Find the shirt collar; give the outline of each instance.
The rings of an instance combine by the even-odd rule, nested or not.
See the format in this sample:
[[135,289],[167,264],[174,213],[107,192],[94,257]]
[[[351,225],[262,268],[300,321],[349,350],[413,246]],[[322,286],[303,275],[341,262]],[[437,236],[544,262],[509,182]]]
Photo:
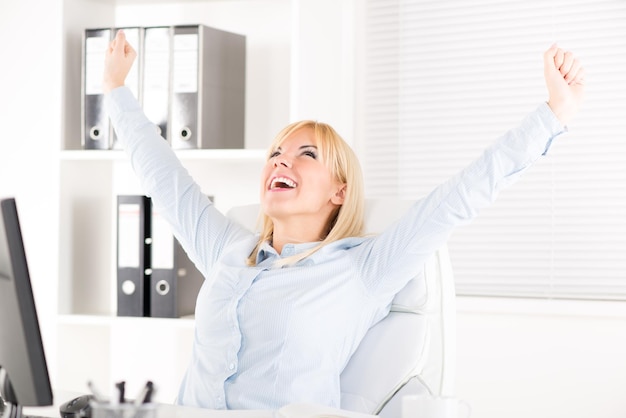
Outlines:
[[281,253],[280,254],[270,245],[268,241],[264,241],[261,245],[257,254],[256,263],[258,265],[269,260],[273,261],[280,258],[285,258],[299,254],[309,250],[319,244],[319,242],[313,242],[294,244],[288,244],[284,245]]

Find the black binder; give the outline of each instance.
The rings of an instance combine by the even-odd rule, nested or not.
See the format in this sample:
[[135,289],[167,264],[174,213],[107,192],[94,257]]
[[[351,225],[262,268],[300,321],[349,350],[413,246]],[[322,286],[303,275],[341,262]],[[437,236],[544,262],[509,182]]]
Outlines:
[[111,31],[108,27],[103,29],[85,29],[83,40],[83,67],[82,74],[83,78],[82,89],[82,145],[84,149],[111,149],[110,124],[104,109],[103,101],[102,78],[104,71],[104,57],[111,38]]
[[117,316],[148,316],[150,305],[150,293],[146,291],[149,285],[149,267],[150,253],[149,238],[151,211],[150,201],[148,197],[140,195],[119,195],[117,200]]
[[158,317],[176,318],[194,313],[197,296],[204,279],[202,275],[193,264],[171,231],[169,224],[153,211],[151,217],[152,222],[151,237],[151,254],[150,302],[149,316]]

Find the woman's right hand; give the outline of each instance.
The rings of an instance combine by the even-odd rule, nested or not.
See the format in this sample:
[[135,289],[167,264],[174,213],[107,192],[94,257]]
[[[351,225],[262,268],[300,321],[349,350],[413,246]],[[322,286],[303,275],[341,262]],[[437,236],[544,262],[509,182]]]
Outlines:
[[127,76],[137,56],[136,52],[131,45],[127,42],[123,30],[118,30],[115,37],[110,43],[105,55],[105,63],[103,79],[103,90],[105,94],[116,88],[124,85]]

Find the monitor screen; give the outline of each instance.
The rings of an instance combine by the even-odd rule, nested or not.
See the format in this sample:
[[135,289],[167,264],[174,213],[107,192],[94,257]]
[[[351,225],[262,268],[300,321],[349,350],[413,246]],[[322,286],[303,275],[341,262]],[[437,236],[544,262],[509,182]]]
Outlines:
[[20,227],[15,199],[8,198],[0,200],[1,215],[0,220],[0,393],[9,406],[21,411],[21,406],[44,406],[52,404],[52,393],[35,304],[32,292],[28,267]]

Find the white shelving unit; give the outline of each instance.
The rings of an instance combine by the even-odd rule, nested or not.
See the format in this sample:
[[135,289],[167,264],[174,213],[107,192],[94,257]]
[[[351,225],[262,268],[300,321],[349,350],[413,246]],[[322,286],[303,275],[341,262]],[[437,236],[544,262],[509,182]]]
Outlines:
[[[61,241],[60,250],[61,270],[60,279],[59,313],[65,315],[114,315],[116,311],[115,297],[116,211],[116,196],[124,194],[139,194],[143,192],[124,153],[116,151],[96,151],[92,152],[74,151],[63,151],[70,156],[61,160]],[[179,153],[180,159],[207,195],[213,195],[216,206],[224,212],[233,206],[258,201],[259,175],[263,162],[264,151],[252,150],[187,151]]]
[[224,212],[232,206],[258,202],[260,174],[265,158],[265,148],[275,134],[289,121],[291,30],[289,24],[292,6],[290,0],[191,0],[175,2],[150,1],[65,0],[63,27],[66,46],[64,80],[65,121],[59,154],[59,263],[57,341],[56,388],[73,392],[86,392],[86,381],[91,380],[105,393],[110,393],[115,381],[126,379],[129,397],[149,379],[158,385],[157,401],[173,402],[190,355],[194,322],[193,318],[162,319],[158,318],[125,318],[116,316],[116,214],[116,196],[120,194],[141,194],[142,190],[123,151],[82,151],[80,142],[81,42],[84,29],[98,27],[169,25],[200,23],[245,35],[247,43],[246,72],[246,105],[245,150],[186,150],[177,152],[178,157],[207,195],[214,196],[216,206]]

